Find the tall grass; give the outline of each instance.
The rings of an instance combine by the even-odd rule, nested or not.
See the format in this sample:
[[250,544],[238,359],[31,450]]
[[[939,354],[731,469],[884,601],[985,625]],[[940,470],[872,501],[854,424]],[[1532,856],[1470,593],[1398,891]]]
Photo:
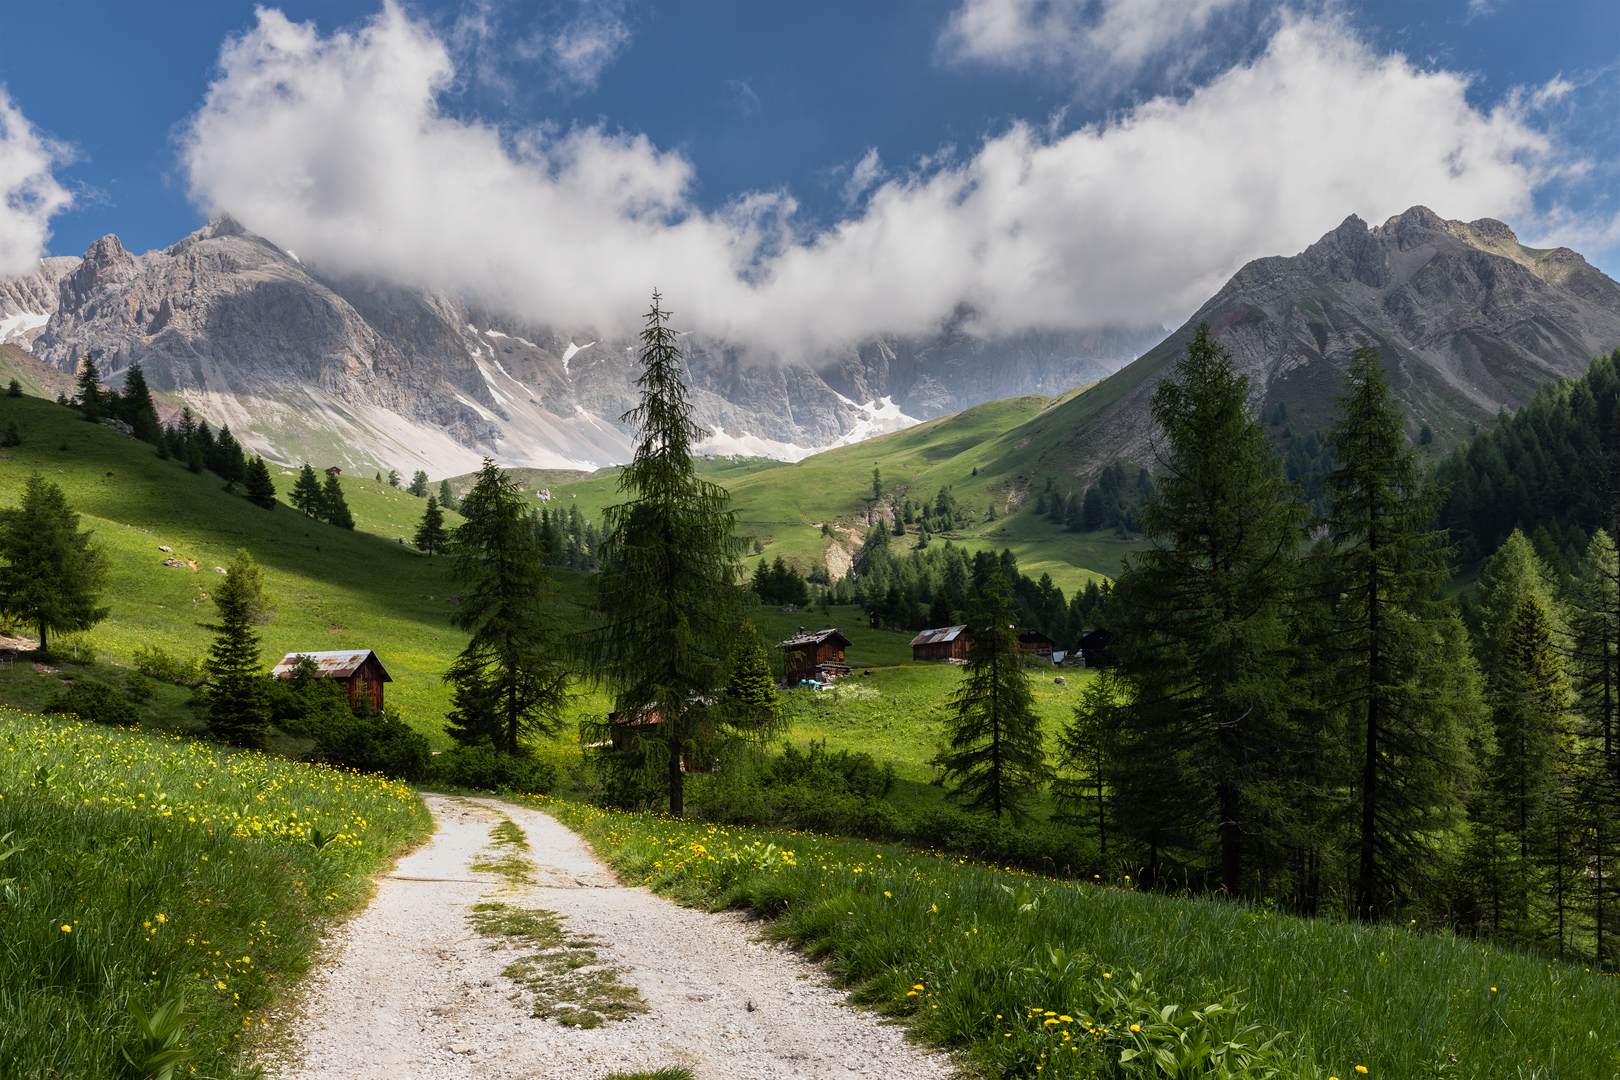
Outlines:
[[1620,1074],[1620,980],[1576,965],[1402,926],[1364,926],[1298,918],[1243,904],[1135,892],[1128,879],[1088,884],[1059,881],[861,842],[711,826],[649,814],[622,814],[550,801],[544,807],[582,834],[625,875],[693,904],[753,907],[778,918],[772,932],[830,960],[866,1002],[900,1015],[931,1042],[969,1048],[991,1077],[1129,1076],[1117,1063],[1129,1031],[1103,1037],[1084,1028],[1089,1017],[1100,1031],[1101,999],[1126,994],[1134,972],[1142,976],[1136,995],[1191,1008],[1227,999],[1243,1006],[1242,1021],[1283,1037],[1288,1077],[1339,1077],[1611,1080]]
[[304,766],[253,753],[229,752],[198,742],[0,711],[0,850],[16,850],[0,864],[0,1077],[142,1075],[123,1059],[139,1045],[131,1005],[147,1014],[180,999],[191,1013],[182,1043],[199,1055],[189,1064],[206,1077],[233,1073],[237,1045],[263,1020],[262,1009],[306,966],[324,925],[365,902],[371,874],[432,829],[426,810],[409,788],[374,777]]

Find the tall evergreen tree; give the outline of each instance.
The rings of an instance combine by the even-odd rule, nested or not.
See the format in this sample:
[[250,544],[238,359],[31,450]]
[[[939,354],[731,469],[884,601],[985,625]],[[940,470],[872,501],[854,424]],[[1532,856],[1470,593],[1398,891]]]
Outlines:
[[979,596],[979,606],[971,621],[972,639],[961,683],[953,694],[945,725],[948,745],[935,762],[943,768],[947,783],[956,782],[948,797],[975,811],[988,811],[999,820],[1005,812],[1017,820],[1025,819],[1041,786],[1049,779],[1040,726],[1027,676],[1025,655],[1019,647],[1006,582],[998,572]]
[[155,444],[161,440],[161,430],[154,402],[140,364],[134,361],[126,373],[123,390],[118,401],[118,413],[120,418],[132,427],[135,437],[145,442]]
[[407,490],[411,494],[420,498],[426,498],[428,494],[429,477],[424,470],[417,470],[414,474],[410,485]]
[[420,522],[414,535],[413,542],[417,547],[431,556],[436,554],[444,549],[448,535],[443,525],[444,518],[435,498],[429,496]]
[[334,475],[328,475],[322,487],[322,506],[325,520],[336,527],[351,530],[355,528],[353,517],[346,503],[338,477]]
[[246,486],[248,499],[256,505],[267,510],[274,510],[277,504],[277,493],[269,467],[262,457],[255,456],[248,463],[246,469]]
[[583,654],[596,674],[611,685],[618,709],[636,716],[654,712],[661,718],[651,738],[666,771],[670,813],[684,811],[682,755],[692,748],[703,724],[716,728],[707,702],[723,683],[725,666],[740,619],[743,593],[737,580],[744,541],[735,536],[735,517],[725,490],[696,476],[691,455],[692,442],[706,434],[691,420],[692,406],[684,381],[677,338],[656,291],[641,336],[640,404],[620,418],[634,427],[640,437],[632,460],[619,475],[618,490],[627,500],[604,510],[608,538],[601,551],[603,571],[596,583],[600,624],[585,636]]
[[105,392],[99,384],[99,373],[92,355],[87,352],[82,359],[77,379],[77,387],[76,402],[84,419],[91,422],[98,422],[106,416],[108,412]]
[[106,557],[100,546],[92,543],[90,531],[79,531],[79,515],[70,507],[61,489],[36,473],[27,478],[20,506],[0,511],[0,575],[0,612],[38,629],[40,653],[49,651],[49,633],[85,631],[106,618],[110,609],[96,606],[107,577]]
[[464,587],[460,604],[451,614],[451,624],[470,633],[470,639],[444,677],[453,687],[454,707],[449,715],[452,735],[469,744],[488,736],[511,756],[519,753],[521,735],[556,736],[574,679],[564,660],[564,626],[546,607],[554,590],[529,521],[527,502],[517,484],[487,458],[462,505],[463,523],[456,528],[447,547],[453,580]]
[[1571,797],[1582,843],[1581,853],[1591,874],[1590,896],[1595,958],[1601,961],[1614,958],[1613,932],[1620,903],[1620,882],[1616,882],[1616,863],[1620,856],[1620,557],[1608,532],[1596,531],[1567,594],[1568,623],[1566,636],[1576,724]]
[[771,672],[765,643],[753,621],[744,620],[740,623],[728,663],[725,702],[735,722],[754,730],[778,726],[780,718],[780,703]]
[[231,433],[228,426],[222,426],[219,431],[208,454],[207,467],[222,479],[232,484],[244,481],[247,468],[246,456],[240,444]]
[[1060,736],[1058,757],[1060,774],[1051,787],[1058,806],[1056,819],[1082,825],[1095,824],[1099,840],[1099,852],[1106,857],[1108,837],[1106,800],[1108,764],[1118,754],[1112,737],[1120,727],[1122,699],[1128,688],[1113,669],[1105,669],[1083,684],[1070,721],[1065,725]]
[[1193,852],[1213,834],[1222,886],[1235,895],[1241,886],[1245,837],[1273,812],[1275,770],[1290,740],[1292,655],[1288,623],[1304,511],[1263,428],[1246,414],[1248,380],[1234,370],[1229,353],[1201,325],[1171,376],[1160,381],[1152,400],[1152,417],[1165,436],[1155,451],[1162,472],[1154,495],[1142,508],[1141,523],[1154,547],[1133,557],[1113,592],[1110,608],[1121,673],[1131,683],[1131,708],[1122,716],[1121,759],[1114,763],[1117,803],[1132,807],[1122,824],[1157,852],[1174,840]]
[[1329,595],[1327,654],[1336,666],[1339,707],[1345,711],[1357,752],[1354,908],[1364,917],[1382,912],[1407,894],[1433,862],[1432,838],[1460,823],[1463,795],[1474,774],[1468,736],[1481,714],[1477,676],[1465,648],[1457,647],[1462,631],[1440,602],[1439,588],[1449,575],[1444,537],[1430,528],[1438,496],[1425,484],[1417,452],[1405,442],[1403,416],[1375,349],[1364,344],[1355,351],[1348,369],[1345,394],[1339,399],[1340,420],[1327,439],[1338,468],[1325,478],[1328,545],[1322,578]]
[[315,472],[309,464],[304,463],[290,495],[290,500],[295,509],[309,517],[318,518],[325,518],[325,506],[323,489]]
[[260,667],[259,639],[254,630],[256,624],[268,621],[270,601],[264,590],[263,573],[247,551],[240,549],[228,568],[224,582],[217,586],[212,597],[219,621],[204,626],[216,634],[206,662],[208,707],[207,722],[210,734],[239,746],[264,747],[268,735],[269,715],[268,697]]
[[449,479],[442,480],[439,488],[438,501],[440,507],[449,510],[457,509]]
[[387,483],[392,487],[398,488],[401,484],[401,477],[396,469],[391,469],[387,478]]

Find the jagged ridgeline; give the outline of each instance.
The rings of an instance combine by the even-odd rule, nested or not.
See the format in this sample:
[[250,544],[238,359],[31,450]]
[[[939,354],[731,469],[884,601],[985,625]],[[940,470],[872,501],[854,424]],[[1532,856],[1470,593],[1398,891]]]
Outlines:
[[1536,538],[1538,552],[1551,563],[1573,564],[1596,529],[1614,529],[1613,507],[1620,490],[1620,442],[1617,438],[1617,412],[1620,408],[1620,353],[1620,348],[1597,358],[1584,376],[1543,385],[1525,405],[1443,459],[1436,469],[1436,478],[1447,492],[1439,518],[1451,531],[1460,563],[1471,564],[1492,553],[1516,527]]

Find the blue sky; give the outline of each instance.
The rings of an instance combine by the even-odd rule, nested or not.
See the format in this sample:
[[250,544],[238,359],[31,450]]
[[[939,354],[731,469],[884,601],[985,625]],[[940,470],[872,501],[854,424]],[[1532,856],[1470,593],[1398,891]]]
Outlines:
[[1296,251],[1354,211],[1375,222],[1420,201],[1446,217],[1502,216],[1529,242],[1568,244],[1620,277],[1620,233],[1614,174],[1620,154],[1620,3],[1398,3],[1280,6],[1211,0],[1175,4],[841,3],[288,4],[204,3],[11,3],[6,6],[0,76],[11,103],[0,149],[0,179],[39,158],[29,214],[0,214],[0,258],[71,253],[111,231],[135,251],[168,245],[221,210],[321,265],[476,293],[533,318],[597,326],[660,283],[711,329],[786,351],[822,347],[878,329],[918,330],[965,302],[990,329],[1176,321],[1248,258]]

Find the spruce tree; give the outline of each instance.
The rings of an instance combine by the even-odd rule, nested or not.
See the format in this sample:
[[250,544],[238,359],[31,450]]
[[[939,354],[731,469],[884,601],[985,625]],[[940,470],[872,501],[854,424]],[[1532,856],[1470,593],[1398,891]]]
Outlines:
[[1289,623],[1304,510],[1263,427],[1247,415],[1248,379],[1235,372],[1229,353],[1201,325],[1171,375],[1160,381],[1151,401],[1152,418],[1165,435],[1154,449],[1162,474],[1153,497],[1141,509],[1141,523],[1153,547],[1132,556],[1111,597],[1110,612],[1118,664],[1133,689],[1118,747],[1116,804],[1130,809],[1120,823],[1151,850],[1150,863],[1171,844],[1195,856],[1213,838],[1221,886],[1233,895],[1242,889],[1245,838],[1255,836],[1289,796],[1278,790],[1293,733],[1293,655]]
[[431,556],[438,553],[444,549],[447,538],[442,511],[438,507],[436,499],[429,496],[420,522],[414,535],[413,542],[419,549]]
[[438,496],[438,502],[441,507],[448,510],[457,510],[450,482],[448,478],[441,481]]
[[334,475],[328,475],[321,489],[321,502],[325,520],[336,527],[351,530],[355,528],[353,517],[346,503],[338,477]]
[[387,478],[387,483],[392,487],[398,488],[401,484],[401,477],[397,470],[391,469]]
[[133,362],[126,373],[123,390],[118,400],[118,413],[120,418],[131,426],[136,438],[144,442],[155,444],[159,442],[162,434],[154,402],[139,362]]
[[942,628],[957,625],[947,592],[941,588],[936,590],[929,612],[929,622],[933,628]]
[[79,531],[79,515],[70,507],[61,489],[36,473],[27,478],[20,506],[0,511],[0,580],[0,610],[10,617],[38,629],[40,653],[48,653],[50,632],[83,632],[105,619],[111,609],[96,606],[107,579],[106,555],[99,545],[92,544],[90,531]]
[[312,518],[325,518],[325,504],[322,486],[314,470],[309,464],[304,463],[290,495],[291,504],[300,512]]
[[218,616],[218,622],[204,626],[216,634],[205,665],[207,680],[207,724],[210,735],[225,741],[250,748],[262,748],[267,742],[269,722],[268,697],[260,667],[259,638],[254,632],[254,624],[268,621],[269,599],[264,590],[263,573],[247,551],[240,549],[228,568],[224,582],[217,586],[212,597]]
[[1584,844],[1581,852],[1591,876],[1590,900],[1596,960],[1611,960],[1616,952],[1612,939],[1620,900],[1620,883],[1616,879],[1616,864],[1620,857],[1620,557],[1608,532],[1596,531],[1567,593],[1567,660],[1574,698],[1575,733],[1571,799]]
[[228,426],[222,426],[219,431],[209,452],[207,464],[208,468],[229,484],[233,484],[244,481],[247,467],[246,455],[240,444],[231,433]]
[[936,759],[948,783],[956,783],[946,796],[974,811],[988,811],[999,820],[1005,812],[1018,821],[1027,817],[1032,803],[1049,776],[1043,749],[1043,738],[1025,668],[1026,658],[1018,643],[1006,582],[996,573],[982,592],[971,623],[972,639],[961,684],[951,697],[951,710],[944,721],[948,746]]
[[725,702],[736,723],[752,728],[776,726],[779,716],[779,699],[772,676],[765,643],[753,621],[745,620],[740,623],[728,663]]
[[620,418],[639,433],[633,460],[619,473],[618,490],[627,500],[604,510],[607,538],[601,552],[602,572],[597,581],[598,626],[584,636],[582,654],[592,671],[611,686],[618,709],[633,715],[656,713],[661,720],[649,733],[652,750],[663,758],[671,814],[684,811],[682,757],[693,749],[705,726],[716,737],[733,724],[707,705],[724,681],[726,665],[740,620],[743,594],[737,579],[744,541],[735,536],[735,517],[725,490],[696,476],[690,446],[706,434],[691,420],[692,406],[684,381],[677,337],[655,291],[641,337],[640,404]]
[[274,510],[277,504],[277,493],[269,467],[262,457],[255,456],[248,464],[246,470],[246,489],[247,498],[256,505],[267,510]]
[[11,398],[20,398],[24,396],[22,387],[20,383],[16,378],[12,378],[9,382],[7,390],[7,396]]
[[91,422],[98,422],[107,415],[107,403],[105,399],[105,393],[99,384],[99,374],[93,357],[87,352],[82,359],[79,373],[77,377],[77,389],[76,402],[84,419]]
[[1105,669],[1089,679],[1082,686],[1071,719],[1063,728],[1059,742],[1059,777],[1053,781],[1052,792],[1058,807],[1055,819],[1082,825],[1096,825],[1100,854],[1107,856],[1107,772],[1110,760],[1117,754],[1111,736],[1120,727],[1121,705],[1126,686],[1113,670]]
[[1469,740],[1481,717],[1478,677],[1466,649],[1456,647],[1462,631],[1440,601],[1439,589],[1449,575],[1444,537],[1430,528],[1438,493],[1425,483],[1417,452],[1406,443],[1402,411],[1385,376],[1377,350],[1364,344],[1353,353],[1339,405],[1340,419],[1326,440],[1339,467],[1325,477],[1327,539],[1320,578],[1328,596],[1326,655],[1335,666],[1338,699],[1360,762],[1350,785],[1356,800],[1354,909],[1365,918],[1385,911],[1411,893],[1434,863],[1432,838],[1460,824],[1463,793],[1475,772]]
[[565,625],[546,609],[553,591],[549,571],[540,557],[523,493],[507,474],[486,458],[472,489],[462,503],[463,523],[455,530],[446,549],[451,561],[451,577],[463,588],[460,605],[451,612],[451,624],[472,635],[444,677],[453,687],[453,708],[449,715],[451,735],[472,744],[488,736],[509,755],[518,755],[521,735],[557,735],[574,679],[564,660]]
[[410,494],[420,498],[426,498],[428,494],[428,487],[429,481],[426,471],[418,470],[414,473],[411,483],[407,489]]

